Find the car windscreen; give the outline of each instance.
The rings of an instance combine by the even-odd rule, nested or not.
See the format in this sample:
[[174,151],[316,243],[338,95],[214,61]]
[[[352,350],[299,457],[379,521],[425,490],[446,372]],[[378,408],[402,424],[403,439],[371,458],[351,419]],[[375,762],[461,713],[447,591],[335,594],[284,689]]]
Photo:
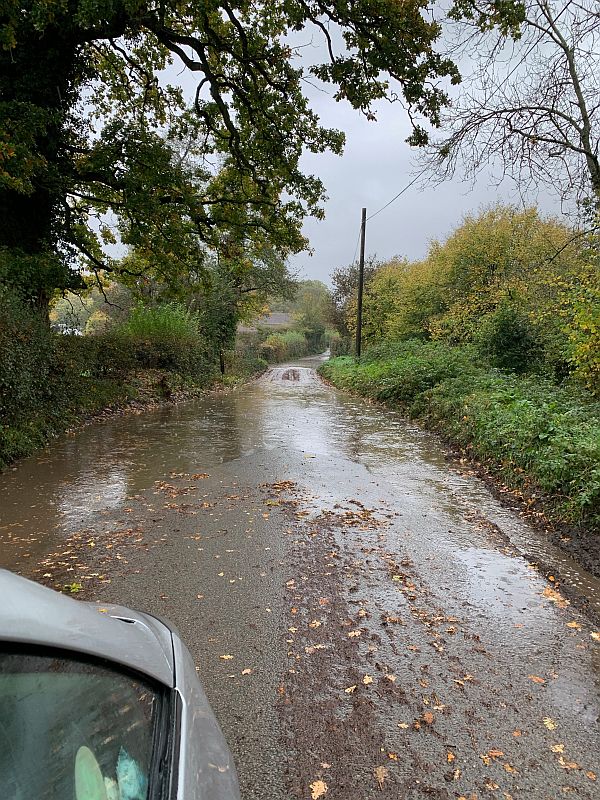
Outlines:
[[13,652],[0,653],[0,796],[12,800],[147,800],[155,726],[160,702],[159,693],[143,680],[103,664],[79,660],[64,655]]

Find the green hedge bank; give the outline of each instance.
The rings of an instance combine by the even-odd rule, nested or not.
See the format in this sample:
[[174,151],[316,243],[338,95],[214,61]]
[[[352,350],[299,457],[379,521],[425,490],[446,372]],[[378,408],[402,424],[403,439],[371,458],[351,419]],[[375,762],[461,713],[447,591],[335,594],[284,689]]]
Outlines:
[[352,391],[399,409],[427,427],[441,433],[476,459],[483,462],[505,483],[543,500],[547,515],[557,521],[580,525],[600,533],[600,403],[575,388],[557,385],[540,375],[522,376],[504,372],[482,364],[475,350],[469,347],[452,347],[444,344],[411,341],[370,349],[360,363],[349,357],[333,359],[320,368],[322,375],[337,387]]

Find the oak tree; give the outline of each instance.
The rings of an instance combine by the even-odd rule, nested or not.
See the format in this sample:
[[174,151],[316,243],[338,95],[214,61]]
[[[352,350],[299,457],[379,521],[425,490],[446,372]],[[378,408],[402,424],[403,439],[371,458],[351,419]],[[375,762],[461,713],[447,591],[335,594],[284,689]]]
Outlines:
[[[281,258],[306,246],[300,229],[305,214],[320,215],[324,189],[318,178],[302,173],[299,160],[304,150],[342,152],[343,133],[323,127],[302,90],[307,74],[335,86],[335,96],[369,117],[377,99],[401,100],[415,119],[412,142],[426,139],[418,117],[437,125],[446,98],[439,79],[459,80],[455,65],[433,49],[440,32],[428,0],[333,0],[285,0],[275,3],[232,0],[3,0],[0,9],[0,281],[19,284],[42,304],[54,288],[76,286],[81,271],[126,270],[110,253],[114,243],[151,256],[156,274],[174,277],[202,268],[203,253],[223,255],[236,269],[239,251],[268,244]],[[327,58],[323,63],[304,69],[290,37],[310,27],[323,38]],[[191,97],[174,83],[174,75],[183,69],[195,79]]]

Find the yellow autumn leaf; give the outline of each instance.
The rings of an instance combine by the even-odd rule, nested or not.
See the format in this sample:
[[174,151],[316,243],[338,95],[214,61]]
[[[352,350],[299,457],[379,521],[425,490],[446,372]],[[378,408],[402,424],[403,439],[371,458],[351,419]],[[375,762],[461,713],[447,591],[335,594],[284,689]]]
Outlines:
[[353,694],[355,691],[357,687],[357,685],[352,685],[344,689],[344,692],[348,694]]
[[383,789],[384,782],[388,775],[388,770],[382,766],[378,766],[373,769],[373,773],[376,780],[380,789]]
[[560,765],[563,769],[568,770],[580,769],[580,765],[575,762],[571,761],[566,761],[561,755],[558,760]]
[[569,628],[576,629],[581,629],[582,626],[576,621],[574,620],[570,622],[565,625]]
[[222,654],[224,655],[220,655],[220,659],[225,660],[229,660],[233,659],[233,656],[229,654]]
[[549,730],[554,730],[556,727],[556,723],[549,717],[547,717],[543,719],[543,723],[545,727]]
[[326,794],[328,790],[328,786],[325,782],[321,780],[317,780],[310,784],[311,794],[312,800],[316,800]]
[[556,744],[551,746],[551,751],[555,753],[563,753],[564,751],[564,744]]
[[543,596],[548,599],[560,608],[565,608],[569,606],[570,602],[559,594],[559,592],[554,589],[550,587],[546,587],[542,592]]
[[368,675],[365,675],[362,680],[362,683],[366,685],[372,684],[373,683],[373,679],[372,676]]
[[528,678],[537,684],[545,684],[545,679],[539,676],[535,675],[529,675]]
[[600,643],[600,632],[591,632],[590,636],[596,641],[599,641]]

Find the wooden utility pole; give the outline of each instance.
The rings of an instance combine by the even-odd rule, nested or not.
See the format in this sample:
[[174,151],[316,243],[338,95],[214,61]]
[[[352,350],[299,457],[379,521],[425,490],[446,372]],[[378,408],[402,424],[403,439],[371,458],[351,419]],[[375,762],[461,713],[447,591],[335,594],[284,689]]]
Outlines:
[[359,268],[358,296],[357,301],[357,317],[356,340],[356,358],[360,360],[361,352],[362,328],[363,284],[364,286],[364,265],[365,245],[366,223],[366,208],[362,208],[361,229],[360,255]]

